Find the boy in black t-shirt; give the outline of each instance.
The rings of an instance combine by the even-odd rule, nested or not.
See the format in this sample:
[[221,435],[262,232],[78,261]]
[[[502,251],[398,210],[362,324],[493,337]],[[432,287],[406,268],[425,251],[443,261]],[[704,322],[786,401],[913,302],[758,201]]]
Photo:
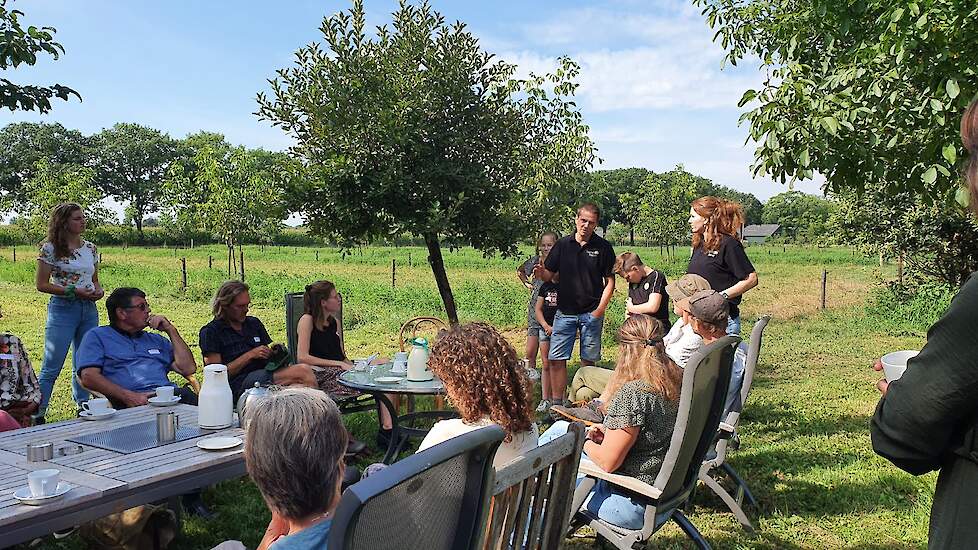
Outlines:
[[626,316],[634,314],[645,314],[657,318],[663,325],[664,331],[668,332],[671,327],[669,316],[669,297],[666,291],[667,280],[663,273],[645,265],[637,254],[630,252],[624,252],[617,257],[614,268],[615,272],[629,283],[628,296],[626,303]]

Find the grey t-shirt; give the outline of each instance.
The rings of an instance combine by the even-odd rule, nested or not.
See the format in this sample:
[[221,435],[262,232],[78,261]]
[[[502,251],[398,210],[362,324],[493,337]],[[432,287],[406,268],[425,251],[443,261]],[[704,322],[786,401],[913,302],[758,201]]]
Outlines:
[[621,465],[614,473],[634,477],[650,485],[654,482],[670,443],[678,412],[678,401],[668,401],[659,394],[644,380],[636,380],[624,384],[610,401],[604,421],[606,429],[622,429],[635,426],[640,428],[638,438]]

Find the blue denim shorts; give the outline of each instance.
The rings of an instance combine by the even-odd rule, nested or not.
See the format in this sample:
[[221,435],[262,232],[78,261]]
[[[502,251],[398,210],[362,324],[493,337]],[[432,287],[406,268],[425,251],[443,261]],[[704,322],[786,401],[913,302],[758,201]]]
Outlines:
[[541,328],[540,327],[538,335],[538,338],[540,342],[550,342],[551,340],[551,336],[547,334],[545,330]]
[[582,360],[591,361],[596,361],[600,359],[601,351],[601,336],[604,318],[593,316],[590,312],[577,315],[565,315],[558,309],[554,319],[549,356],[550,360],[566,360],[570,359],[578,332],[580,333],[580,355]]

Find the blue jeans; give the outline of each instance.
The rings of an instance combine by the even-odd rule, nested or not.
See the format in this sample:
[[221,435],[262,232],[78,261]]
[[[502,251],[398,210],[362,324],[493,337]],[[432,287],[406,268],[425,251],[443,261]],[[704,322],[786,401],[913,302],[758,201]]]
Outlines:
[[601,336],[604,318],[593,316],[590,312],[576,315],[567,315],[558,310],[555,315],[553,326],[549,356],[549,360],[566,360],[570,359],[577,334],[580,330],[580,355],[582,360],[595,362],[600,359],[601,351]]
[[739,336],[741,332],[741,319],[739,315],[736,317],[728,317],[728,320],[726,332],[727,335],[735,335]]
[[[603,520],[623,528],[637,530],[643,527],[645,520],[644,516],[646,505],[644,501],[629,496],[604,480],[598,480],[591,492],[585,500],[584,505],[588,511]],[[565,421],[557,421],[539,437],[540,447],[566,433],[570,423]],[[579,474],[577,481],[578,485],[585,476]],[[584,452],[581,460],[590,460]]]
[[73,347],[72,390],[73,399],[77,404],[89,399],[89,394],[79,383],[74,374],[77,370],[77,351],[86,332],[98,326],[98,313],[95,303],[87,300],[71,300],[58,296],[54,296],[50,299],[47,309],[47,320],[45,330],[45,343],[39,379],[42,395],[42,400],[36,416],[43,416],[46,411],[55,383],[63,368],[69,347]]

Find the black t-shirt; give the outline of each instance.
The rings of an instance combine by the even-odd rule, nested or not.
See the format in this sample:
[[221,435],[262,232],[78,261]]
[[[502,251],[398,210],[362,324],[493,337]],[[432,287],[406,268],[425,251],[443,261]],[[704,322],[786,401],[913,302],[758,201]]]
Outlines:
[[543,283],[538,292],[538,298],[543,299],[542,310],[543,315],[548,324],[552,326],[554,321],[555,315],[558,308],[558,288],[557,284],[551,283]]
[[573,234],[559,239],[546,258],[545,267],[549,271],[560,274],[558,285],[558,308],[563,314],[576,315],[591,312],[598,307],[604,288],[605,278],[612,277],[615,258],[614,250],[608,241],[597,235],[593,235],[588,242],[581,246]]
[[632,301],[633,305],[638,305],[647,303],[652,293],[658,293],[662,295],[659,308],[654,312],[650,314],[662,322],[667,332],[671,326],[669,318],[669,297],[665,287],[667,283],[665,275],[663,273],[653,269],[650,273],[637,283],[633,284],[629,284],[628,294]]
[[[700,275],[706,279],[714,290],[720,292],[746,279],[751,273],[756,271],[739,240],[728,235],[723,235],[718,250],[712,251],[705,251],[702,245],[693,250],[688,267],[688,273]],[[739,305],[741,301],[741,296],[730,299],[730,317],[739,317]]]
[[[269,345],[272,341],[261,321],[254,317],[248,316],[242,324],[242,328],[240,332],[234,329],[223,319],[215,318],[199,330],[199,345],[203,355],[214,353],[220,354],[222,362],[226,365],[252,349],[262,345]],[[256,358],[230,378],[229,383],[234,394],[238,396],[241,383],[247,374],[265,367],[269,363],[267,359]]]

